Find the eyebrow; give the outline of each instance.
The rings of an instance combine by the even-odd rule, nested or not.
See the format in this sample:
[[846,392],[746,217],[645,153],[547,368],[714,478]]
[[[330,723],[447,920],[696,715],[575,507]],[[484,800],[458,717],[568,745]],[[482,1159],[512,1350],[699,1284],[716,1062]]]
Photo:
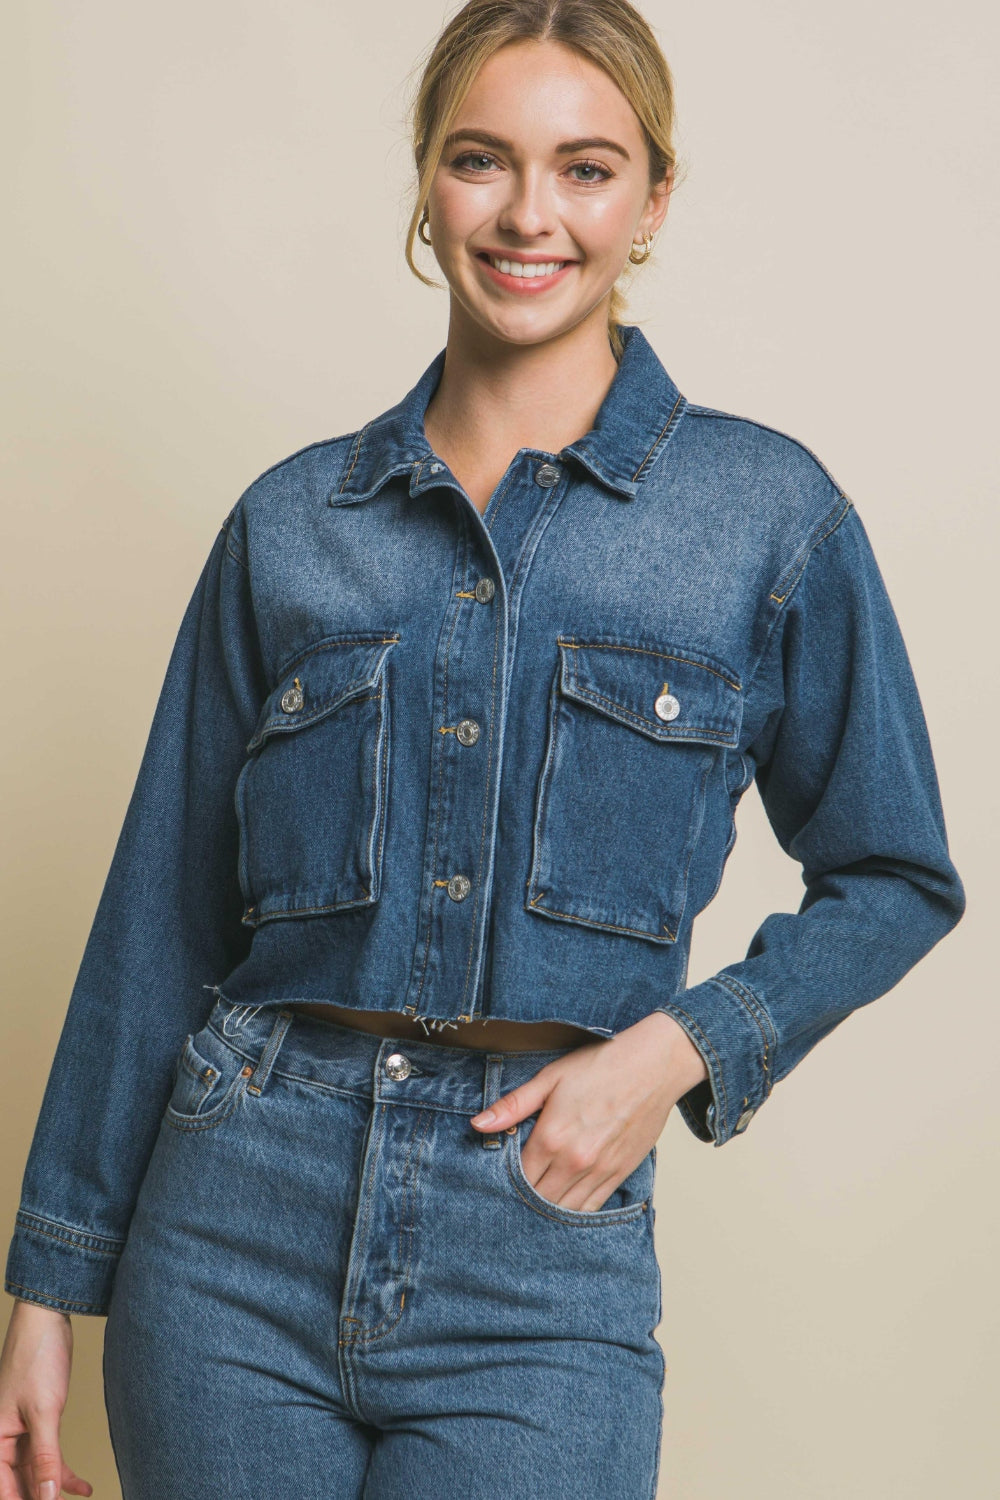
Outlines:
[[[500,150],[513,151],[515,147],[511,143],[485,130],[470,128],[453,131],[445,139],[442,150],[448,150],[462,140],[474,141]],[[589,149],[601,149],[616,152],[627,161],[631,159],[626,149],[615,141],[599,137],[586,137],[560,143],[555,149],[557,154],[570,154]]]

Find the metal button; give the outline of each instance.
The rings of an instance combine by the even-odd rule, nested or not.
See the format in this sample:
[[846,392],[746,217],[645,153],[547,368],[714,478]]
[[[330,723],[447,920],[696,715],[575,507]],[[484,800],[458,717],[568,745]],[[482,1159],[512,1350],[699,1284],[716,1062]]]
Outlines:
[[280,700],[280,708],[287,713],[296,712],[302,708],[304,703],[304,694],[299,679],[295,678],[294,685],[284,692]]
[[465,899],[471,890],[471,883],[467,876],[460,874],[455,874],[448,880],[447,891],[450,898],[457,902]]
[[441,462],[435,462],[430,465],[430,472],[434,474],[441,472],[444,466]]
[[480,735],[480,726],[474,719],[462,719],[456,727],[456,735],[460,743],[464,746],[470,746],[476,743]]
[[680,711],[680,705],[678,699],[665,690],[655,699],[654,710],[661,719],[667,721],[673,720]]
[[384,1068],[387,1075],[394,1080],[403,1080],[412,1072],[412,1065],[407,1057],[403,1053],[395,1052],[385,1060]]
[[536,482],[543,487],[551,487],[557,484],[562,476],[559,469],[550,463],[544,463],[536,469],[534,477]]
[[491,601],[494,596],[495,590],[495,584],[491,577],[483,577],[477,582],[474,592],[477,601],[481,603],[487,603]]
[[745,1129],[749,1123],[755,1112],[755,1108],[751,1107],[744,1110],[739,1116],[735,1124],[734,1131],[739,1132]]

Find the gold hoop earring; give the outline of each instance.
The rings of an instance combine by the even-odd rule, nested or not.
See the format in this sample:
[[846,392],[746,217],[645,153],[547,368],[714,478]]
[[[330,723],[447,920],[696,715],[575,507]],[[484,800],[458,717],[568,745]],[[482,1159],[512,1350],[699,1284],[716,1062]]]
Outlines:
[[[422,242],[427,245],[431,245],[428,212],[425,205],[418,227],[417,233]],[[426,237],[424,233],[425,226],[428,231]]]
[[643,236],[644,253],[637,256],[635,252],[636,246],[639,242],[634,241],[628,258],[631,263],[638,265],[643,264],[651,255],[653,244],[653,235],[646,231]]

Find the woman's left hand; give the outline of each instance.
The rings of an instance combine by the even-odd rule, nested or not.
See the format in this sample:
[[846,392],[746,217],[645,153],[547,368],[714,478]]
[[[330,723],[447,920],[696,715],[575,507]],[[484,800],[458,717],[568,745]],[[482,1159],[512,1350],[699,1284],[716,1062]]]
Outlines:
[[608,1040],[582,1044],[543,1068],[519,1088],[500,1096],[488,1110],[472,1117],[471,1124],[490,1135],[539,1111],[523,1150],[522,1163],[529,1182],[543,1197],[567,1209],[598,1211],[621,1182],[634,1171],[655,1144],[676,1101],[709,1074],[703,1058],[682,1027],[665,1012],[656,1011]]

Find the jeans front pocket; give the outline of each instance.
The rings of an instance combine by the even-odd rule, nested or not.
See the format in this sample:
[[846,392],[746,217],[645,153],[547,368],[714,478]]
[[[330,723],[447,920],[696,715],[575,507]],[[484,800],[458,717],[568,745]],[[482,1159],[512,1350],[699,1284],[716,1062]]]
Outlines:
[[[524,905],[529,912],[663,943],[675,943],[685,906],[690,861],[701,830],[709,786],[728,749],[737,749],[742,713],[742,686],[736,674],[712,655],[675,645],[626,643],[615,639],[558,637],[558,667],[550,690],[548,736],[536,794],[531,865]],[[715,778],[728,813],[729,795],[723,774]]]
[[273,918],[306,916],[373,904],[379,897],[390,759],[390,709],[386,661],[398,634],[349,634],[319,641],[287,665],[261,711],[236,788],[235,798],[240,834],[239,877],[245,901],[243,922],[251,927]]
[[508,1174],[517,1196],[530,1208],[547,1219],[573,1227],[607,1227],[630,1223],[651,1210],[655,1176],[655,1146],[631,1173],[614,1190],[600,1209],[590,1211],[567,1208],[546,1199],[528,1180],[523,1167],[522,1148],[535,1124],[533,1116],[518,1123],[515,1129],[503,1133]]
[[199,1032],[186,1037],[175,1064],[173,1086],[164,1113],[164,1122],[178,1130],[203,1130],[213,1128],[231,1115],[242,1099],[252,1066],[243,1055],[226,1044],[211,1027],[206,1026]]

